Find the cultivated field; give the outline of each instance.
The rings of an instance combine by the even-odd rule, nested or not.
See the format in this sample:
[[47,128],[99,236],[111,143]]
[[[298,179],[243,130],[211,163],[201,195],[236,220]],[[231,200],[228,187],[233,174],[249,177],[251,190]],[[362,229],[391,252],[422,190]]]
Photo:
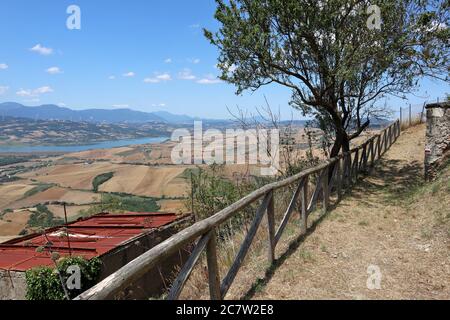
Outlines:
[[181,176],[186,169],[185,166],[156,167],[124,165],[115,170],[113,178],[101,185],[99,191],[110,192],[120,192],[159,198],[164,197],[181,197],[185,196],[188,188],[188,182]]
[[0,185],[0,210],[2,210],[6,209],[9,205],[22,198],[26,192],[32,189],[33,187],[32,185],[20,183],[9,183],[11,184]]
[[[72,220],[105,208],[110,211],[114,206],[123,203],[131,208],[158,208],[162,212],[188,212],[185,199],[190,195],[190,177],[188,169],[195,169],[196,165],[173,165],[170,153],[177,142],[168,141],[163,143],[131,146],[62,154],[33,154],[22,156],[25,160],[21,162],[14,161],[0,167],[0,178],[12,177],[13,181],[0,184],[0,213],[4,214],[0,221],[0,236],[14,236],[26,231],[30,212],[40,205],[52,215],[49,219],[64,218],[63,202],[67,204],[66,208],[68,219]],[[237,181],[243,176],[260,174],[259,167],[252,165],[226,165],[223,171],[224,175]],[[295,135],[299,155],[305,155],[305,134],[300,129]],[[117,202],[112,207],[103,202],[105,198]],[[250,149],[255,151],[255,144]],[[316,149],[319,143],[315,141]],[[282,164],[285,159],[280,159]]]

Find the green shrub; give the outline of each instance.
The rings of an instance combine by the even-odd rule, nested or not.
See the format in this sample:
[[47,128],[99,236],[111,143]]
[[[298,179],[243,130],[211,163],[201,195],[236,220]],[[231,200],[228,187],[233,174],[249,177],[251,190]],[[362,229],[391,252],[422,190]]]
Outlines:
[[3,166],[19,163],[26,162],[34,157],[26,157],[8,156],[3,156],[1,157],[0,158],[0,167]]
[[36,207],[37,210],[31,214],[29,218],[28,225],[30,227],[40,227],[45,228],[52,227],[64,224],[64,220],[60,218],[56,217],[54,217],[54,214],[44,205],[39,204]]
[[104,173],[99,175],[94,178],[92,183],[94,192],[98,192],[98,190],[99,186],[106,182],[112,178],[114,174],[113,172],[107,172],[109,173]]
[[43,192],[49,189],[55,185],[52,184],[40,184],[31,189],[26,192],[25,191],[24,198],[26,198],[32,196],[38,193]]
[[81,293],[85,291],[97,283],[101,269],[101,261],[97,258],[87,260],[81,257],[70,257],[61,259],[57,264],[57,268],[43,267],[34,268],[26,271],[26,283],[27,285],[26,300],[65,300],[65,295],[61,280],[58,274],[58,269],[61,274],[64,285],[66,285],[66,282],[70,274],[66,274],[66,271],[69,266],[77,265],[80,267],[81,277],[81,290],[71,290],[67,289],[69,298],[72,299]]
[[26,298],[28,300],[64,300],[64,292],[61,286],[61,282],[55,270],[49,267],[39,267],[26,271],[26,283],[27,287]]
[[102,196],[101,204],[96,204],[92,206],[87,210],[82,212],[82,216],[89,216],[103,212],[115,212],[113,213],[130,211],[133,212],[157,212],[161,209],[155,198],[138,196],[123,194],[111,194],[103,193]]
[[[223,171],[223,165],[211,165],[207,171],[198,167],[196,171],[191,171],[191,191],[192,197],[186,201],[185,206],[189,211],[193,210],[196,220],[202,220],[212,215],[229,206],[257,188],[258,184],[257,179],[253,177],[239,182],[232,181],[224,176]],[[237,231],[244,227],[245,224],[253,219],[255,212],[255,206],[252,205],[247,207],[237,214],[218,230],[219,238],[224,239],[231,236]]]

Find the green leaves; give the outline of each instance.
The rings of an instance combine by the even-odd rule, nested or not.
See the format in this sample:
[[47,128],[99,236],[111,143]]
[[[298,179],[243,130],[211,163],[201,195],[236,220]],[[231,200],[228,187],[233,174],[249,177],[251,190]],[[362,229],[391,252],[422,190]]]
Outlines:
[[64,291],[58,272],[60,272],[64,281],[66,281],[68,276],[66,272],[69,266],[77,265],[80,267],[81,275],[81,290],[69,290],[69,297],[72,298],[76,297],[77,295],[93,286],[97,282],[101,269],[101,261],[97,258],[87,260],[82,257],[71,257],[60,259],[56,256],[56,252],[52,252],[51,255],[55,255],[55,261],[57,261],[58,269],[47,267],[40,267],[31,269],[25,272],[27,288],[26,299],[29,300],[64,300],[65,298]]
[[[305,0],[232,0],[226,1],[218,0],[215,16],[221,26],[217,32],[204,30],[205,37],[219,49],[218,65],[222,72],[222,79],[236,86],[237,95],[246,90],[256,90],[263,86],[275,83],[292,89],[291,105],[314,117],[325,117],[336,134],[359,132],[367,119],[386,116],[373,105],[382,97],[391,94],[404,94],[414,89],[418,79],[426,75],[448,81],[449,31],[449,13],[447,0],[380,0],[376,1],[344,0],[313,1]],[[366,9],[371,5],[377,5],[382,19],[381,30],[368,28]],[[231,73],[229,66],[237,66]]]

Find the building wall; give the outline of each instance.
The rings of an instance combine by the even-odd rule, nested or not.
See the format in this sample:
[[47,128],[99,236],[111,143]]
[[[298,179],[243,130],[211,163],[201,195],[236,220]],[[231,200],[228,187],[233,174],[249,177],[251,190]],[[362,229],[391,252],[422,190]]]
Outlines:
[[4,270],[0,270],[0,300],[25,300],[26,288],[25,273],[23,272],[8,271]]
[[433,180],[436,177],[439,170],[450,158],[450,103],[446,102],[447,103],[441,103],[431,104],[426,107],[427,111],[427,128],[426,137],[425,160],[425,179],[429,181]]
[[[190,215],[169,225],[147,233],[125,243],[116,249],[100,257],[103,263],[101,274],[101,280],[105,278],[150,249],[193,223],[193,219]],[[177,268],[181,268],[186,261],[190,254],[190,246],[173,254],[162,263],[153,269],[149,271],[146,275],[130,285],[127,289],[117,295],[115,299],[147,299],[151,297],[157,298],[164,294],[170,286],[174,274]]]

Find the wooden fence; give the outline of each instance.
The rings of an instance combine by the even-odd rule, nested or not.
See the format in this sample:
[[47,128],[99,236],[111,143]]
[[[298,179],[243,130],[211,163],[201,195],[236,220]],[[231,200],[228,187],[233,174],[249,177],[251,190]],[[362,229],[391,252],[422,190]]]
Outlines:
[[[80,300],[101,299],[112,299],[121,291],[178,250],[191,243],[197,241],[190,257],[180,271],[172,286],[168,295],[168,299],[177,299],[200,257],[202,252],[206,250],[209,284],[210,298],[214,300],[224,299],[236,276],[250,247],[263,218],[267,216],[268,236],[268,259],[271,264],[275,261],[275,249],[299,200],[301,217],[300,234],[306,234],[308,226],[307,221],[309,216],[316,208],[318,202],[322,200],[322,207],[325,212],[330,208],[330,195],[335,195],[338,203],[341,198],[344,190],[349,189],[357,180],[359,174],[368,172],[397,139],[400,134],[400,122],[398,120],[356,148],[347,153],[341,155],[315,167],[301,172],[288,178],[264,186],[217,213],[192,225],[152,248],[76,298]],[[233,217],[241,210],[262,199],[262,201],[231,267],[224,278],[220,280],[217,258],[216,233],[217,228]],[[274,210],[274,191],[288,186],[293,187],[295,191],[280,223],[276,226]],[[310,181],[313,177],[315,181],[314,188],[309,192]]]

